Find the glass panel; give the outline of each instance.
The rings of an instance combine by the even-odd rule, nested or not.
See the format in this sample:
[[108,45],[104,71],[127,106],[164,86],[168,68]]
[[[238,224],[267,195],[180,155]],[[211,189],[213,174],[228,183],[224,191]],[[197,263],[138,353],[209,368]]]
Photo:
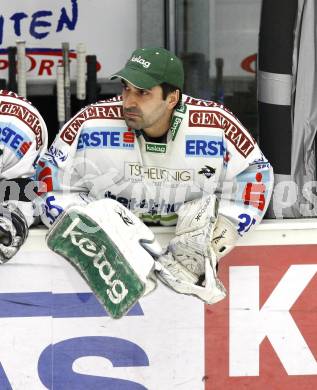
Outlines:
[[195,97],[223,102],[241,121],[257,139],[257,108],[256,85],[256,58],[261,6],[261,0],[176,0],[176,53],[183,59],[185,70],[185,85],[184,92]]
[[209,49],[209,0],[176,0],[176,53],[180,56],[183,61],[185,70],[185,83],[184,92],[195,97],[201,98],[210,99],[211,95],[211,87],[209,77],[209,60],[210,56]]

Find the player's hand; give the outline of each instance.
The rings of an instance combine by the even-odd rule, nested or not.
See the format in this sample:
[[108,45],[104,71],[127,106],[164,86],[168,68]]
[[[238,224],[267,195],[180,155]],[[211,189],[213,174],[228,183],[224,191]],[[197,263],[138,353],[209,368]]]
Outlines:
[[28,229],[26,221],[23,215],[20,210],[14,207],[6,205],[0,206],[0,264],[6,262],[14,256],[25,241],[27,237],[28,233]]

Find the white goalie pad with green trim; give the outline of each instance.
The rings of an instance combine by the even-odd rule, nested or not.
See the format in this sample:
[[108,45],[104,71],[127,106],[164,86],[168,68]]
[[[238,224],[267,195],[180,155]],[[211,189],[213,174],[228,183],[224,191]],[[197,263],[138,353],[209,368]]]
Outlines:
[[49,248],[69,261],[84,278],[99,300],[112,318],[121,318],[141,297],[154,289],[156,285],[155,278],[151,278],[154,267],[154,260],[152,256],[158,256],[162,253],[162,249],[156,240],[152,231],[127,209],[115,200],[105,199],[93,202],[86,206],[74,206],[67,209],[49,231],[46,238]]

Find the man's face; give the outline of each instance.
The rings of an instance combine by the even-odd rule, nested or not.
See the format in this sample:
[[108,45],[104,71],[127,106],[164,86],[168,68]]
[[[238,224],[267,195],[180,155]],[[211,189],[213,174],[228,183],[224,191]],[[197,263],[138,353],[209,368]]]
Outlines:
[[[169,103],[169,99],[163,100],[162,93],[162,89],[160,86],[156,86],[150,89],[140,89],[127,82],[123,82],[123,90],[122,94],[123,98],[123,112],[124,118],[128,126],[134,129],[143,130],[150,136],[155,137],[162,135],[162,126],[166,126],[170,119],[172,110]],[[165,132],[169,129],[167,128],[163,131]]]

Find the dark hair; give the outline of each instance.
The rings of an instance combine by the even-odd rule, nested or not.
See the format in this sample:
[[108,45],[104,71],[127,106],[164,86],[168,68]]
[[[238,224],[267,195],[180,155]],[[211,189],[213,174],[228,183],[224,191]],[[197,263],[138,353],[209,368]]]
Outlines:
[[166,100],[167,96],[172,92],[179,90],[179,99],[175,107],[176,109],[179,108],[180,108],[182,100],[182,92],[179,88],[172,85],[168,83],[165,82],[159,85],[162,87],[162,92],[163,100]]

